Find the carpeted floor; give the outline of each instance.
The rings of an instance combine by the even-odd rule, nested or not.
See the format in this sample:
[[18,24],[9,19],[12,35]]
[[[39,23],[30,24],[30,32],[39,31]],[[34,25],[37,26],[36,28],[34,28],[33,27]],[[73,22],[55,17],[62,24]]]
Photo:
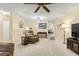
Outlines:
[[77,56],[77,54],[70,50],[66,48],[66,44],[63,44],[63,42],[57,40],[53,40],[42,38],[44,39],[40,39],[40,41],[34,44],[25,45],[25,46],[20,44],[20,43],[15,46],[15,50],[14,55],[17,56]]

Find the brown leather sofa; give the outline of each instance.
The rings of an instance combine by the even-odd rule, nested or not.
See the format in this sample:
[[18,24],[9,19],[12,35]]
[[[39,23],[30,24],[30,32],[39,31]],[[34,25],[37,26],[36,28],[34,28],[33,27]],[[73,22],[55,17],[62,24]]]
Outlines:
[[37,32],[37,34],[39,37],[40,38],[47,38],[47,32]]
[[39,39],[38,35],[34,35],[33,31],[27,31],[23,34],[25,35],[21,37],[21,43],[22,45],[26,45],[30,43],[31,44],[35,43],[39,41]]
[[21,43],[22,45],[26,45],[30,43],[31,44],[35,43],[39,41],[39,39],[38,35],[28,35],[24,37],[21,37]]
[[27,45],[29,43],[27,37],[25,36],[21,36],[21,44],[23,45]]
[[14,54],[14,43],[10,43],[0,42],[0,56],[13,56]]
[[39,41],[39,37],[37,35],[33,35],[33,37],[32,35],[29,43],[31,44],[35,43]]

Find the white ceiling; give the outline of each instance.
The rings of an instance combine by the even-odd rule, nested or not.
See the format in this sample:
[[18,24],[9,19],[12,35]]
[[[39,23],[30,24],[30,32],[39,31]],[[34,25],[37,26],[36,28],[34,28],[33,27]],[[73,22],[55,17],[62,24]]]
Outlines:
[[79,4],[75,3],[57,3],[46,5],[50,10],[50,13],[48,13],[43,9],[42,8],[36,13],[34,13],[34,12],[38,5],[34,4],[30,4],[16,3],[3,3],[5,4],[1,3],[0,5],[0,9],[6,11],[10,12],[14,12],[21,16],[22,17],[28,19],[37,19],[35,18],[40,17],[40,19],[50,20],[54,20],[53,19],[64,15],[71,10],[72,10],[72,8],[76,7],[74,6],[79,6]]

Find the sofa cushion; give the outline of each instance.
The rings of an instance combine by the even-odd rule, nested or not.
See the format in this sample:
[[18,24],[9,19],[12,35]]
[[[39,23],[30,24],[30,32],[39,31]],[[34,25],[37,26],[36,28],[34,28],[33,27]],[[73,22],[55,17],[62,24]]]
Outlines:
[[0,52],[0,56],[9,56],[10,55],[9,52]]

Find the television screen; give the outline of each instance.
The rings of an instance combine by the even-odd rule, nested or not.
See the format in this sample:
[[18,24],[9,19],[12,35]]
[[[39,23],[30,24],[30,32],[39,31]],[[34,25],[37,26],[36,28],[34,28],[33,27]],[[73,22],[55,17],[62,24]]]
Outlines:
[[79,23],[75,23],[77,24],[72,24],[72,37],[76,37],[79,38]]

